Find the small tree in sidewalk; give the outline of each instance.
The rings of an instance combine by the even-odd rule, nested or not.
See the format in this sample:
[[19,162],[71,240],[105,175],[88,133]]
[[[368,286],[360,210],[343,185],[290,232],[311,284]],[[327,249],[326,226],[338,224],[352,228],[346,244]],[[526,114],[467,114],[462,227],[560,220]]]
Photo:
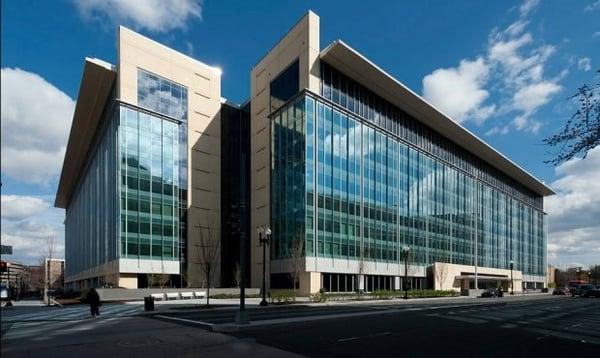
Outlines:
[[212,277],[214,274],[215,269],[218,263],[220,249],[220,238],[215,234],[214,221],[207,219],[206,226],[200,228],[199,242],[194,245],[196,247],[197,255],[203,276],[204,282],[207,288],[206,301],[206,307],[209,307],[210,301],[210,288],[212,284]]

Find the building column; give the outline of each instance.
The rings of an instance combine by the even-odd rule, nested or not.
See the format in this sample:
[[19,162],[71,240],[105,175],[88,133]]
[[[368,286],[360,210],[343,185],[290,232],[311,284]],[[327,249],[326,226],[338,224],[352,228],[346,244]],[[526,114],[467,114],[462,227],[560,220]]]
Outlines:
[[359,274],[355,276],[357,281],[357,283],[355,284],[355,288],[356,286],[358,290],[362,290],[363,291],[365,290],[364,283],[364,276],[365,275]]
[[395,276],[394,279],[394,289],[396,290],[400,290],[401,288],[400,284],[401,278],[399,276]]
[[320,272],[301,272],[299,279],[299,291],[301,295],[306,295],[319,292],[321,285],[321,276]]

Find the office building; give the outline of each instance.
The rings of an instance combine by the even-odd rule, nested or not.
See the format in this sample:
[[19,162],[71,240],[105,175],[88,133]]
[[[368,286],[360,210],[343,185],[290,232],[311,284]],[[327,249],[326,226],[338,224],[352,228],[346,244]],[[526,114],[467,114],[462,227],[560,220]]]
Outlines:
[[319,17],[309,10],[250,71],[250,99],[240,107],[221,100],[219,71],[122,28],[119,37],[119,63],[115,66],[87,59],[66,159],[56,204],[67,209],[67,280],[98,284],[101,277],[116,275],[120,287],[144,287],[148,274],[170,274],[172,280],[203,285],[197,239],[210,226],[221,241],[216,282],[232,287],[240,261],[239,242],[245,237],[248,241],[246,273],[252,287],[261,287],[263,258],[257,228],[270,227],[272,232],[267,266],[268,287],[291,287],[290,273],[295,262],[300,264],[299,288],[302,293],[315,292],[322,288],[335,292],[405,288],[402,278],[406,275],[409,288],[462,289],[502,285],[506,288],[542,288],[546,281],[547,253],[547,221],[542,199],[554,191],[440,111],[340,39],[320,49]]

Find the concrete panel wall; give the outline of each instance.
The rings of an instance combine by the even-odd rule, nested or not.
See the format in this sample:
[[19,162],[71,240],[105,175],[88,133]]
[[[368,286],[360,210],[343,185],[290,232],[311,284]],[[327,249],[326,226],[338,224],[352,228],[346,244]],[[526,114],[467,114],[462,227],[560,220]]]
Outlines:
[[[432,268],[432,274],[434,282],[434,288],[437,290],[451,290],[451,289],[459,291],[461,290],[461,282],[456,277],[461,276],[461,273],[467,273],[474,274],[475,270],[475,266],[452,264],[435,262]],[[502,276],[510,279],[511,275],[511,270],[483,267],[477,267],[477,271],[478,275],[491,275]],[[521,271],[513,270],[514,292],[522,292],[522,287],[523,275]],[[509,291],[510,289],[510,283],[508,283]]]
[[251,122],[251,172],[250,177],[251,193],[250,217],[251,285],[257,287],[261,285],[262,275],[262,251],[258,243],[257,227],[270,224],[270,125],[268,117],[270,113],[270,82],[283,70],[296,59],[299,59],[300,89],[307,88],[319,92],[320,80],[318,58],[320,49],[319,40],[319,16],[309,11],[304,17],[300,19],[251,71],[251,99],[252,103]]
[[[221,71],[171,49],[121,26],[119,30],[118,59],[118,98],[125,102],[137,105],[137,69],[141,68],[187,87],[188,93],[188,249],[188,280],[192,286],[200,285],[202,281],[200,266],[202,260],[198,253],[199,229],[210,226],[213,234],[220,239],[220,119],[221,91]],[[218,281],[220,264],[216,262],[215,269],[214,282]]]

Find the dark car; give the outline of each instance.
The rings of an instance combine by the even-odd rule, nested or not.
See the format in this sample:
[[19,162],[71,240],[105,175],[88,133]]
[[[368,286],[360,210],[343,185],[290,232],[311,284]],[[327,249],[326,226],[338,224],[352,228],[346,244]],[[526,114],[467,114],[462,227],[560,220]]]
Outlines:
[[483,291],[480,297],[485,298],[497,297],[497,289],[493,288],[488,288]]
[[581,297],[591,297],[600,298],[600,288],[598,287],[594,287],[593,285],[589,285],[595,288],[591,288],[585,289],[581,292]]
[[556,289],[555,287],[552,293],[554,295],[568,295],[569,293],[569,289],[566,287],[557,287]]
[[570,293],[572,297],[578,296],[582,296],[584,292],[588,291],[589,290],[594,290],[595,288],[595,286],[590,284],[580,284],[574,289],[570,289]]

